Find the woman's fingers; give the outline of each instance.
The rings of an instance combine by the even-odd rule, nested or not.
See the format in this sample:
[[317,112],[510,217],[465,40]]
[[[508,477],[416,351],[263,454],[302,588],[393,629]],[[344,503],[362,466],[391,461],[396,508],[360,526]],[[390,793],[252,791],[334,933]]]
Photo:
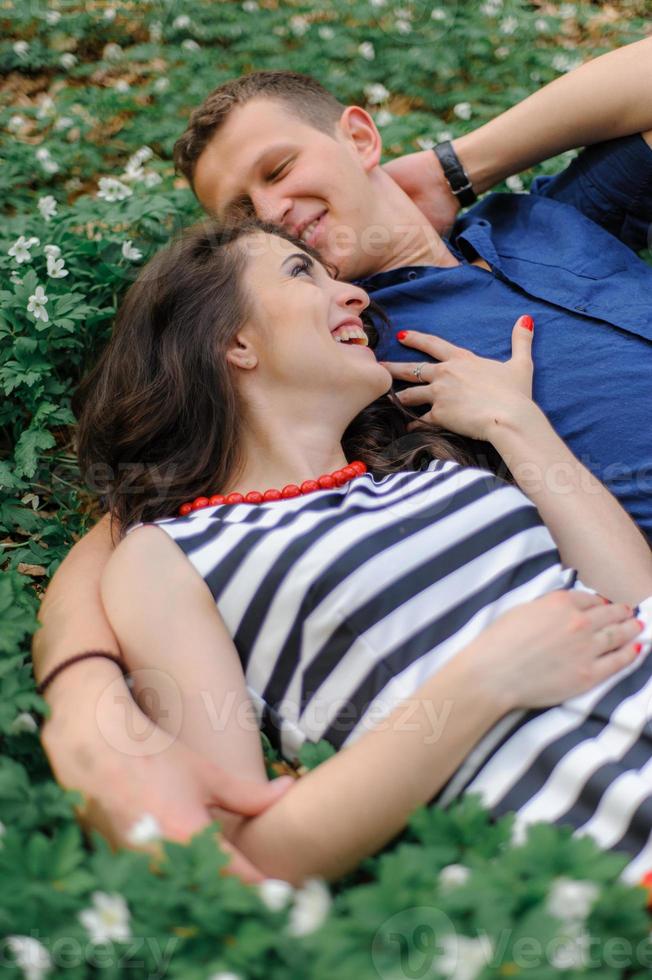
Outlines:
[[435,335],[412,330],[401,330],[396,335],[397,339],[405,346],[410,347],[428,354],[438,361],[445,361],[465,350]]
[[593,629],[596,630],[603,628],[611,624],[627,621],[632,619],[633,613],[632,607],[622,603],[616,603],[612,604],[601,604],[592,608],[587,614],[590,619]]
[[231,861],[219,872],[223,876],[236,876],[244,882],[248,884],[256,884],[265,880],[265,875],[258,869],[236,848],[221,835],[218,835],[218,839],[219,847],[231,857]]
[[412,362],[382,362],[384,367],[388,370],[394,379],[415,384],[419,384],[419,379],[415,371],[421,365],[421,375],[422,383],[429,383],[433,378],[435,365],[428,362],[420,361]]
[[631,642],[610,653],[608,653],[596,659],[594,663],[594,682],[596,685],[607,679],[619,671],[631,665],[641,654],[640,644],[635,642]]
[[211,781],[211,798],[221,807],[234,813],[249,816],[253,816],[259,814],[278,801],[283,794],[293,785],[294,780],[290,777],[283,777],[267,782],[257,782],[241,779],[217,767],[212,767],[213,771]]
[[396,396],[403,406],[414,406],[426,404],[433,406],[433,389],[431,385],[427,384],[404,389],[396,394]]
[[595,636],[600,654],[607,654],[619,649],[628,644],[634,642],[636,637],[643,631],[643,624],[639,621],[635,619],[630,619],[624,622],[610,624],[595,632]]

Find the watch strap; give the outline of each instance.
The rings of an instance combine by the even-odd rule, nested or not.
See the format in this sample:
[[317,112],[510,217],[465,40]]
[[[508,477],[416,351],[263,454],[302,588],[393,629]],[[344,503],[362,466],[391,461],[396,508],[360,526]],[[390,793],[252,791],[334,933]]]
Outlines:
[[436,145],[433,150],[441,165],[452,192],[457,198],[462,207],[468,207],[478,200],[469,177],[456,154],[451,141],[445,141]]

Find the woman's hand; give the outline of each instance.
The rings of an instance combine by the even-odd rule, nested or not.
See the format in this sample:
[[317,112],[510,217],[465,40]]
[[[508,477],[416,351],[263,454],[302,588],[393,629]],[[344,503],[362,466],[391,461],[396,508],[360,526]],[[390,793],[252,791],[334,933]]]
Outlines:
[[637,638],[644,628],[643,623],[634,618],[632,608],[622,603],[610,604],[600,596],[578,591],[558,591],[512,609],[494,621],[461,655],[476,659],[478,680],[505,709],[546,707],[585,692],[633,662],[641,651]]
[[[437,337],[416,331],[403,331],[399,338],[403,344],[437,359],[438,364],[413,362],[383,362],[394,379],[415,382],[415,371],[420,365],[423,383],[403,390],[396,395],[405,407],[427,404],[431,407],[418,421],[434,423],[453,432],[476,439],[490,441],[495,425],[521,416],[523,412],[533,410],[532,395],[533,364],[531,354],[533,322],[529,316],[521,316],[515,325],[512,334],[512,358],[506,362],[483,358]],[[420,422],[413,422],[408,428],[417,428]]]
[[[132,836],[134,825],[146,814],[154,817],[164,839],[185,841],[215,820],[214,807],[249,817],[261,813],[280,799],[293,783],[292,779],[285,778],[263,783],[241,780],[205,759],[159,728],[130,699],[128,719],[120,713],[115,724],[95,718],[93,723],[77,725],[79,718],[51,719],[43,728],[43,742],[58,782],[82,793],[84,800],[78,809],[79,820],[87,830],[98,830],[115,846],[138,846],[138,840]],[[265,876],[220,834],[219,840],[221,848],[233,857],[223,873],[236,875],[248,883],[260,882]],[[151,851],[156,844],[142,844]]]

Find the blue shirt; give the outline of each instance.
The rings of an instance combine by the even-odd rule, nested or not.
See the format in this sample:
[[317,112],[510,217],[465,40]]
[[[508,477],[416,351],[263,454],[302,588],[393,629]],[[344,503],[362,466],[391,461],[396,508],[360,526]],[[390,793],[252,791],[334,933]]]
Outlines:
[[[639,135],[585,149],[562,174],[536,179],[530,194],[490,194],[469,210],[455,224],[448,245],[461,262],[458,267],[411,266],[376,274],[360,282],[391,318],[392,330],[381,329],[376,353],[380,360],[415,361],[415,352],[396,341],[393,331],[409,329],[432,333],[483,356],[506,361],[511,355],[511,331],[517,318],[526,313],[534,317],[534,398],[578,458],[606,484],[652,541],[652,268],[637,256],[652,225],[652,150]],[[490,265],[492,273],[469,263],[478,255]]]

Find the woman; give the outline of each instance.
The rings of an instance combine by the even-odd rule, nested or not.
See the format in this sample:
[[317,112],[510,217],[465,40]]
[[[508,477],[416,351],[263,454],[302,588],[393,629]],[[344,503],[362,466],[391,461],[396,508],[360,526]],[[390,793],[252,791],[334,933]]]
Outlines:
[[[226,232],[202,226],[156,257],[127,294],[111,344],[81,393],[80,456],[85,473],[113,473],[105,489],[111,511],[129,531],[109,562],[102,581],[102,599],[140,693],[158,724],[230,771],[264,782],[259,723],[289,758],[304,739],[327,737],[342,751],[300,781],[266,812],[250,820],[220,814],[228,839],[266,874],[298,882],[311,872],[335,878],[394,837],[415,807],[436,797],[446,802],[467,787],[481,791],[495,812],[516,808],[522,827],[531,819],[573,820],[580,829],[593,821],[597,840],[631,851],[630,877],[647,866],[645,818],[614,802],[609,789],[617,778],[627,779],[642,801],[650,798],[652,780],[636,761],[650,751],[643,735],[650,668],[640,658],[644,624],[630,607],[652,593],[652,557],[640,534],[608,493],[573,459],[532,402],[528,318],[514,328],[514,358],[503,366],[445,346],[422,395],[401,398],[433,400],[438,420],[467,436],[491,441],[531,498],[485,471],[461,465],[462,452],[423,420],[414,426],[405,410],[387,397],[392,375],[367,346],[362,318],[370,301],[360,288],[335,280],[304,244],[269,226],[252,223]],[[555,775],[583,751],[583,767],[557,785]],[[607,780],[596,802],[593,778]],[[362,459],[373,474],[347,462]]]

